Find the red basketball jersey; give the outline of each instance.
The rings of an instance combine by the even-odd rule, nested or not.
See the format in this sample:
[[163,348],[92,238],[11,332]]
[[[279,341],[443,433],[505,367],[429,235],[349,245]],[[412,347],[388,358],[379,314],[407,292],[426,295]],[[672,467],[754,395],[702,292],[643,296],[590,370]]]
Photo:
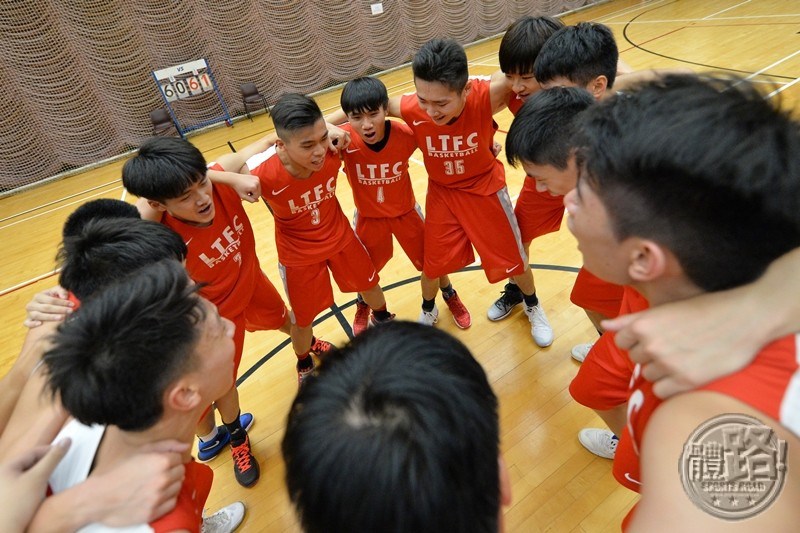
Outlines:
[[302,266],[322,262],[342,249],[348,242],[346,238],[352,231],[335,195],[337,179],[341,163],[337,155],[328,152],[322,169],[305,179],[297,178],[288,172],[278,156],[276,149],[272,147],[264,153],[256,155],[247,161],[250,172],[260,178],[262,194],[274,217],[277,253],[280,263],[285,266]]
[[425,165],[430,180],[442,186],[484,196],[493,195],[505,185],[504,166],[492,153],[493,139],[498,125],[493,121],[489,79],[473,79],[462,113],[453,123],[440,126],[433,123],[427,113],[419,107],[416,94],[404,95],[401,99],[401,114],[406,123],[410,126],[423,153]]
[[[214,219],[209,226],[201,227],[190,225],[164,212],[161,222],[176,231],[184,240],[187,246],[186,268],[191,278],[198,283],[203,283],[200,294],[216,305],[221,315],[227,318],[232,318],[242,313],[250,301],[256,277],[262,275],[255,249],[255,240],[251,225],[240,199],[234,190],[224,185],[213,185]],[[222,170],[219,166],[211,165],[212,170]]]
[[[798,358],[800,335],[790,335],[772,343],[763,349],[749,366],[735,373],[717,380],[698,389],[717,392],[738,400],[780,422],[782,426],[800,437],[800,417],[797,409],[800,404],[800,375]],[[614,461],[613,472],[617,480],[625,486],[638,492],[640,481],[640,471],[639,454],[643,436],[649,419],[662,401],[652,393],[652,383],[642,378],[640,365],[636,365],[632,376],[628,406],[628,421],[619,442]]]
[[412,131],[407,125],[397,121],[387,121],[386,128],[387,142],[380,151],[375,151],[355,132],[350,124],[343,124],[342,128],[351,134],[351,144],[342,152],[346,174],[352,188],[355,204],[360,216],[370,218],[395,217],[400,216],[414,209],[416,202],[408,170],[408,159],[418,147]]

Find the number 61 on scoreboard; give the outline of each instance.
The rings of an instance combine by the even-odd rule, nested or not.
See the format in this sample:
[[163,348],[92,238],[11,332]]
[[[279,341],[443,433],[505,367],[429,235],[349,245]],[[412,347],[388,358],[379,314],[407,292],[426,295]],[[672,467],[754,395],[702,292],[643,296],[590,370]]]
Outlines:
[[213,84],[208,72],[208,66],[204,58],[195,61],[155,71],[153,74],[165,99],[169,102],[187,98],[213,90]]

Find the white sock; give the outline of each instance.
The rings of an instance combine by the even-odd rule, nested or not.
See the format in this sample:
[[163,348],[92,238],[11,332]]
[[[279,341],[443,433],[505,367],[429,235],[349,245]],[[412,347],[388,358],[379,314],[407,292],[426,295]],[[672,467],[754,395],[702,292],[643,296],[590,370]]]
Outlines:
[[218,434],[218,430],[217,426],[214,426],[211,432],[206,435],[198,437],[203,442],[208,442],[215,438]]

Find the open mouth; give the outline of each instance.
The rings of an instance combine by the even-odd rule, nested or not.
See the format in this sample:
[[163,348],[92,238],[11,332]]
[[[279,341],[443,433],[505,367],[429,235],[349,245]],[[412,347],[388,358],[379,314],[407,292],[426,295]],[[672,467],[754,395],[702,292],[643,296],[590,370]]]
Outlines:
[[211,211],[213,208],[213,204],[208,204],[208,205],[199,210],[198,213],[203,216],[208,215]]
[[369,139],[369,140],[373,139],[376,135],[376,132],[374,131],[370,131],[372,132],[364,132],[363,136],[364,136],[365,139]]

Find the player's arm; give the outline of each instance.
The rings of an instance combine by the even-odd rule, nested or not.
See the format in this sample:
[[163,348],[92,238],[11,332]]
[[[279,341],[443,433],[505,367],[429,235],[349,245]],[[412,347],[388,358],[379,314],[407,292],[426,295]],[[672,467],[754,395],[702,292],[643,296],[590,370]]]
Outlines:
[[182,484],[185,471],[181,456],[188,450],[189,444],[171,440],[150,444],[139,453],[108,472],[91,476],[78,485],[45,499],[27,531],[39,533],[73,532],[88,524],[101,523],[110,527],[120,527],[152,522],[174,508]]
[[706,294],[687,300],[671,303],[643,312],[603,322],[604,328],[617,332],[615,339],[619,346],[628,351],[632,360],[643,365],[643,375],[649,380],[655,382],[654,393],[663,398],[692,389],[738,370],[749,364],[761,348],[772,341],[800,330],[800,247],[777,259],[757,281],[731,290]]
[[[248,174],[249,172],[245,162],[252,157],[267,150],[274,145],[278,138],[277,134],[273,132],[233,153],[226,154],[217,158],[216,163],[229,173],[244,174]],[[217,180],[212,178],[212,181],[221,183],[230,184],[223,181],[226,176],[217,176]]]
[[491,74],[490,89],[490,97],[492,109],[492,113],[495,114],[506,108],[512,93],[511,86],[503,72],[499,70]]
[[147,220],[158,222],[161,222],[163,213],[151,205],[146,198],[140,198],[136,201],[135,205],[139,212],[142,219]]
[[621,58],[618,58],[617,69],[617,76],[619,76],[634,72],[634,69]]
[[58,322],[48,322],[42,326],[28,331],[19,356],[10,370],[0,381],[0,442],[2,442],[2,436],[7,426],[14,428],[14,424],[9,422],[15,417],[20,420],[16,429],[12,429],[11,434],[18,435],[25,430],[30,419],[30,412],[22,415],[15,414],[23,396],[26,386],[40,361],[43,353],[49,348],[49,336],[55,332]]
[[[252,203],[257,202],[261,195],[261,188],[259,178],[248,173],[231,172],[209,169],[206,176],[215,184],[220,184],[228,186],[235,190],[241,199]],[[246,164],[245,166],[245,172],[247,172]]]
[[657,80],[669,75],[682,74],[692,74],[693,70],[686,68],[671,68],[667,69],[648,69],[628,72],[628,73],[619,74],[616,79],[614,84],[613,91],[606,91],[605,98],[612,96],[615,92],[629,90],[630,88],[640,84]]
[[[788,482],[770,509],[750,519],[738,522],[724,521],[701,510],[689,497],[684,488],[679,468],[687,442],[694,430],[710,419],[723,413],[743,413],[752,415],[774,429],[777,424],[738,400],[717,393],[701,391],[679,395],[667,401],[658,408],[648,422],[643,439],[640,453],[642,486],[641,497],[628,529],[628,533],[651,533],[683,531],[728,532],[776,531],[797,520],[797,510],[792,510],[796,491]],[[789,448],[789,473],[792,469],[791,442]],[[720,494],[720,497],[730,497],[730,494]]]
[[54,445],[49,445],[63,425],[60,419],[39,418],[30,421],[24,431],[16,436],[17,440],[23,441],[25,445],[18,451],[0,458],[0,501],[4,502],[3,530],[12,533],[20,533],[27,530],[30,523],[45,496],[48,479],[67,451],[71,443],[67,440]]

